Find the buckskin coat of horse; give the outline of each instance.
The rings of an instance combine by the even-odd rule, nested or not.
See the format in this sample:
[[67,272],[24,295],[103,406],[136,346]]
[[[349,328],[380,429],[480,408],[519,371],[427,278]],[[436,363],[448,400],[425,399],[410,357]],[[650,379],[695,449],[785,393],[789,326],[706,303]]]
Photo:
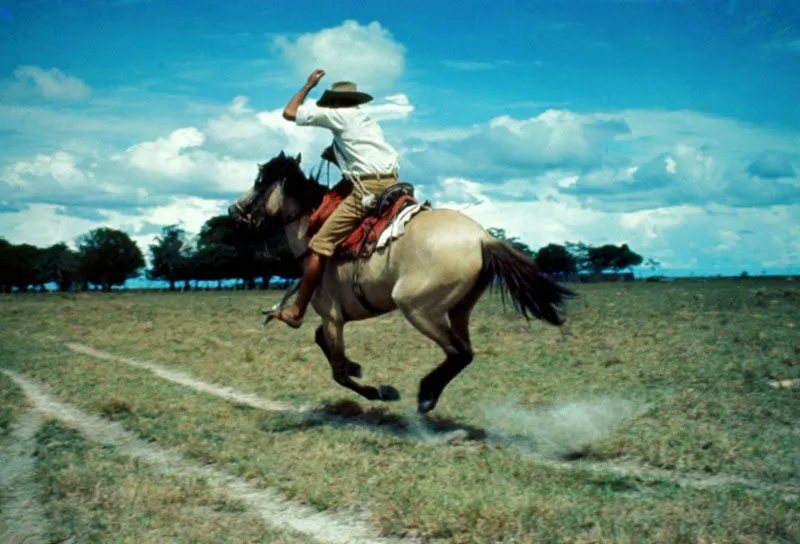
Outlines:
[[[370,400],[395,401],[401,396],[392,385],[371,386],[359,383],[354,378],[361,378],[361,366],[346,357],[343,329],[346,322],[366,319],[398,309],[416,329],[439,345],[445,353],[445,360],[421,380],[418,393],[418,413],[427,413],[435,407],[444,389],[473,359],[469,330],[470,314],[475,304],[490,284],[495,283],[507,291],[515,306],[526,318],[535,317],[556,325],[563,324],[561,308],[565,297],[573,296],[572,292],[543,275],[534,261],[505,242],[494,238],[476,222],[456,210],[430,209],[418,213],[406,226],[402,236],[358,263],[358,281],[372,310],[361,304],[353,289],[356,268],[353,261],[330,259],[311,304],[322,319],[322,325],[316,330],[315,339],[329,361],[335,382]],[[282,153],[261,166],[254,186],[229,208],[230,216],[254,226],[271,223],[283,226],[292,252],[299,261],[308,254],[307,221],[324,196],[326,188],[304,174],[300,167],[300,157],[290,157]]]

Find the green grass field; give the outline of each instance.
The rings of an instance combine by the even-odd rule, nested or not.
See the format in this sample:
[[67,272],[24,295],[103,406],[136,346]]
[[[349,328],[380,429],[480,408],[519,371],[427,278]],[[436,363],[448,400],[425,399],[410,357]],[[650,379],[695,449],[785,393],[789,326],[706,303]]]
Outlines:
[[[473,317],[474,363],[446,389],[436,410],[424,421],[414,415],[417,383],[443,356],[396,313],[345,328],[350,357],[364,366],[367,382],[394,384],[404,396],[398,404],[370,404],[335,384],[314,340],[315,316],[298,332],[276,324],[261,329],[259,309],[280,297],[277,292],[133,293],[8,296],[0,299],[0,366],[48,385],[60,400],[115,421],[145,439],[321,509],[368,508],[381,534],[474,542],[800,542],[800,388],[772,389],[767,380],[800,378],[800,286],[795,281],[750,279],[661,283],[576,285],[580,298],[568,304],[568,325],[560,329],[518,318],[494,296],[484,296]],[[310,413],[266,412],[172,383],[143,369],[75,353],[64,343],[77,342],[124,357],[150,361],[209,382],[254,392],[264,397],[314,408]],[[49,507],[77,515],[57,517],[56,535],[90,508],[139,531],[163,531],[173,523],[186,523],[186,512],[234,509],[208,500],[180,514],[159,503],[149,509],[148,525],[137,525],[111,500],[98,504],[84,494],[72,492]],[[95,476],[115,498],[131,477],[151,486],[188,486],[137,473],[131,462],[104,451],[85,461],[113,466],[113,477]],[[75,476],[73,464],[46,455],[41,478],[53,489],[76,477],[92,479],[91,471]],[[11,427],[25,401],[7,380],[1,380],[0,432]],[[274,541],[263,527],[243,526],[229,541]],[[451,443],[428,439],[435,430],[465,428],[471,439]],[[66,431],[50,421],[39,441]],[[176,495],[188,504],[201,500],[189,487]],[[187,533],[179,541],[206,540]],[[76,455],[72,446],[58,456]]]

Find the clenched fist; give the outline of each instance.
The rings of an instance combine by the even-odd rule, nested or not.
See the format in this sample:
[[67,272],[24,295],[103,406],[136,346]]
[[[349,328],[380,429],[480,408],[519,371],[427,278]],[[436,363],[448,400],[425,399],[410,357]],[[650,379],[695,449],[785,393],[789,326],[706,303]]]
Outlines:
[[321,69],[317,69],[312,72],[308,78],[307,83],[307,87],[312,90],[319,82],[321,78],[325,76],[325,71]]

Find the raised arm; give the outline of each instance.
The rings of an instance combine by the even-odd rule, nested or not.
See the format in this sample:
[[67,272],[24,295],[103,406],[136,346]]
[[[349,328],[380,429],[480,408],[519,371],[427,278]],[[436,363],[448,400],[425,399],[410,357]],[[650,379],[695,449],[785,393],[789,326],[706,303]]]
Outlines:
[[283,112],[283,117],[290,121],[295,121],[298,108],[304,101],[309,93],[318,83],[321,78],[325,75],[325,71],[321,69],[317,69],[312,72],[304,86],[294,95],[285,108]]

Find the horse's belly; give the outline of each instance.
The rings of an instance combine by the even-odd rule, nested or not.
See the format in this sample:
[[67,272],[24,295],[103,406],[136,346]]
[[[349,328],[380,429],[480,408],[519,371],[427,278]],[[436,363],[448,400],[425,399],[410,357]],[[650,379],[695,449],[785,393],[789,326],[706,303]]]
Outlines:
[[[332,278],[332,290],[336,295],[336,302],[345,318],[349,321],[365,319],[395,310],[397,306],[392,297],[392,290],[397,280],[395,268],[390,262],[389,253],[384,249],[376,252],[371,258],[353,262],[340,263],[336,265],[335,273]],[[362,294],[362,299],[357,293],[359,289]],[[358,285],[354,284],[357,276]]]

